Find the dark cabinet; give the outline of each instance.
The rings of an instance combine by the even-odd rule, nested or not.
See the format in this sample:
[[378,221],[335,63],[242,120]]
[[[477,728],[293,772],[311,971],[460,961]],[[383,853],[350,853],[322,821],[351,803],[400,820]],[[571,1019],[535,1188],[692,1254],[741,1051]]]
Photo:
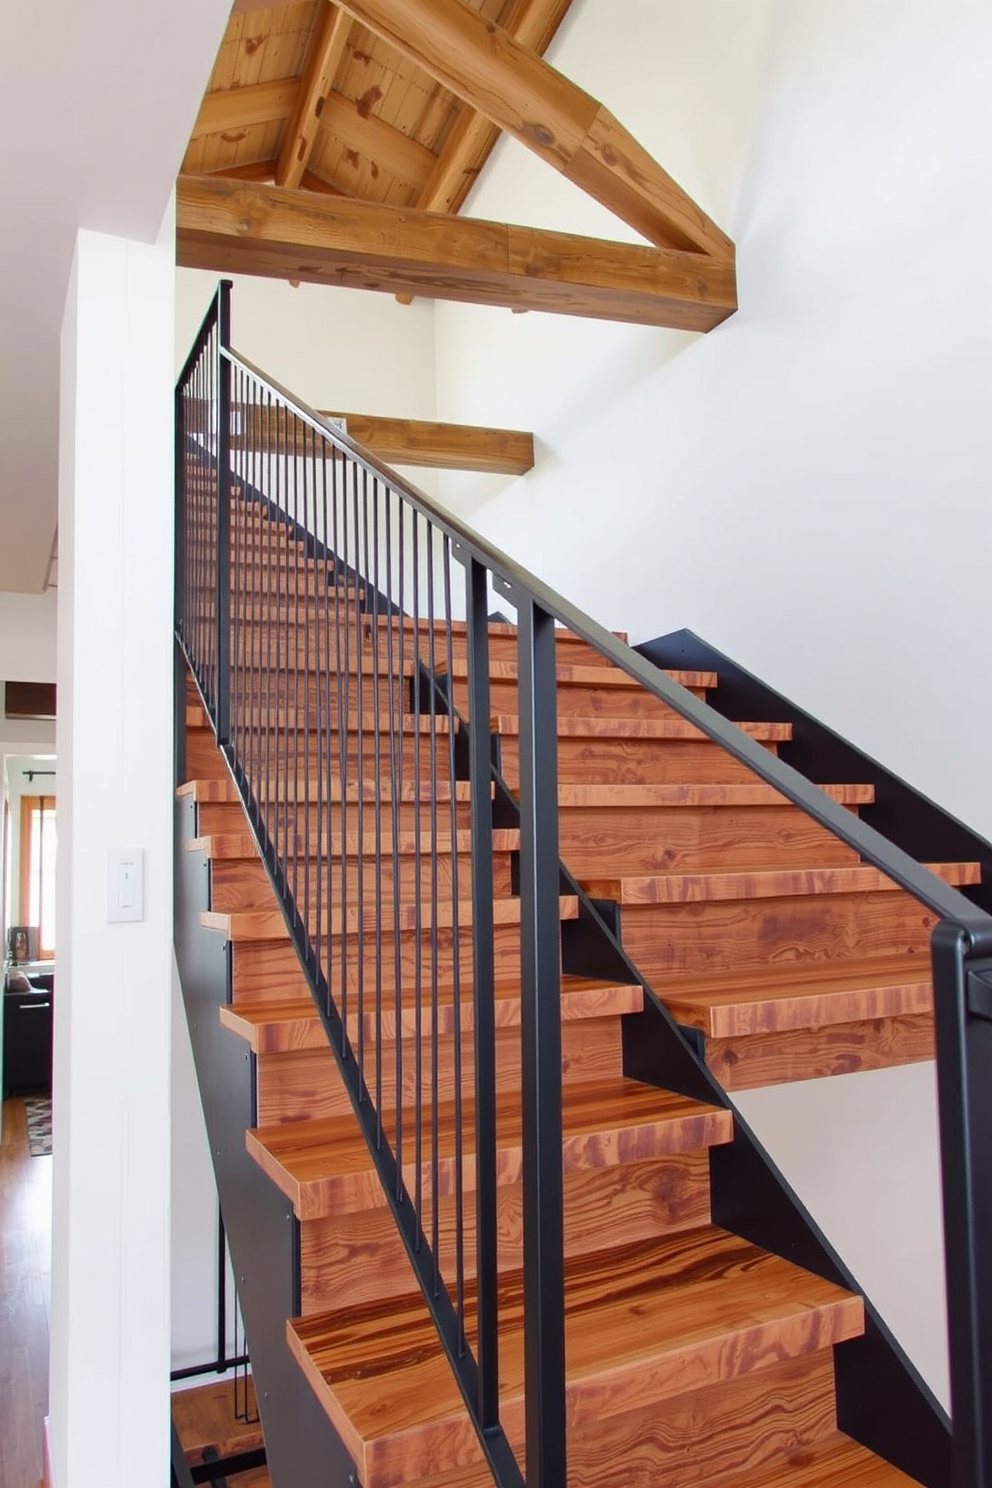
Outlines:
[[54,990],[33,987],[28,991],[6,990],[3,997],[3,1095],[7,1096],[51,1089],[53,1012]]

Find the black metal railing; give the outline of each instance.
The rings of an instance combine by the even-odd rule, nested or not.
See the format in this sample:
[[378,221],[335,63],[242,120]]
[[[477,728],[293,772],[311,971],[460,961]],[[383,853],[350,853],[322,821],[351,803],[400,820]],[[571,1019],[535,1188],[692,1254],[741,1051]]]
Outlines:
[[[222,283],[177,386],[177,632],[244,801],[393,1213],[498,1483],[563,1488],[566,1483],[560,992],[560,866],[558,862],[555,626],[565,626],[938,915],[934,967],[950,1318],[956,1488],[978,1488],[992,1479],[992,1166],[988,1163],[992,1110],[992,918],[377,461],[229,347],[229,286]],[[522,1121],[526,1459],[523,1474],[500,1424],[496,1150],[497,1109],[501,1121]],[[519,713],[519,895],[493,900],[503,866],[494,823],[490,718],[495,687],[499,711]],[[498,1108],[494,993],[510,965],[520,968],[522,1111]],[[516,664],[491,665],[488,616],[494,594],[517,610]]]

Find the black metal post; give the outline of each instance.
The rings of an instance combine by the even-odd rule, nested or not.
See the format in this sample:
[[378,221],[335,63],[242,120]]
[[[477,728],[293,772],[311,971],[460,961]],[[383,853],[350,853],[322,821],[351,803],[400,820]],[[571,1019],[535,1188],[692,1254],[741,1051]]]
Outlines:
[[522,1111],[525,1131],[523,1181],[526,1435],[527,1448],[526,1481],[541,1488],[566,1488],[566,1452],[564,1316],[564,1228],[563,1223],[560,938],[555,630],[553,617],[521,590],[517,592],[518,626],[520,745],[520,815]]
[[218,1272],[217,1345],[217,1373],[224,1374],[228,1366],[226,1343],[227,1260],[227,1239],[222,1213],[218,1204]]
[[175,469],[174,474],[175,496],[174,551],[174,622],[177,632],[185,637],[186,601],[186,519],[187,453],[185,425],[185,382],[176,387],[174,402]]
[[231,363],[224,354],[230,347],[230,300],[232,281],[221,280],[217,293],[217,447],[216,451],[217,473],[216,636],[216,731],[218,745],[222,747],[230,742],[230,640],[231,622],[230,605],[231,583],[231,489],[230,439],[232,414],[231,399]]
[[945,919],[936,927],[932,942],[937,1063],[953,1435],[953,1488],[985,1488],[992,1480],[992,1219],[992,934],[986,927],[971,931],[965,923]]
[[491,762],[489,728],[489,650],[487,570],[474,559],[466,564],[466,599],[470,736],[469,747],[471,797],[471,890],[472,894],[476,1168],[479,1422],[483,1431],[493,1427],[499,1420],[498,1371],[498,1295],[495,1029],[495,991],[494,960]]

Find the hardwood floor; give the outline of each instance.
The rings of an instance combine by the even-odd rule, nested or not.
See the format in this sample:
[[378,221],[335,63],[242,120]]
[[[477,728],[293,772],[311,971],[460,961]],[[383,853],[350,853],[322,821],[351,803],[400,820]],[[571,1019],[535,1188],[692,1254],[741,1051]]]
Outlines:
[[3,1130],[0,1145],[0,1380],[0,1482],[4,1488],[37,1488],[42,1479],[42,1423],[48,1407],[48,1383],[50,1306],[52,1158],[29,1156],[24,1100],[15,1098],[2,1103]]

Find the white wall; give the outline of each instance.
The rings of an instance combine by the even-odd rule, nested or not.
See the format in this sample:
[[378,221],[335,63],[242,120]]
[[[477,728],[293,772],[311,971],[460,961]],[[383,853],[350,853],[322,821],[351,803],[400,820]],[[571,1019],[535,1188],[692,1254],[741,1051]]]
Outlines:
[[[286,281],[237,276],[232,295],[232,345],[249,360],[313,408],[396,417],[435,419],[436,404],[433,303],[421,300],[404,307],[389,295],[304,284],[295,289]],[[181,368],[220,276],[201,271],[181,268],[177,272],[176,365]],[[434,472],[418,470],[409,474],[421,489],[434,492]]]
[[[741,311],[708,338],[456,306],[437,308],[438,417],[533,426],[539,439],[537,469],[520,481],[443,476],[442,499],[601,621],[641,639],[687,625],[990,835],[987,567],[992,546],[992,303],[981,291],[992,224],[990,201],[992,14],[986,0],[751,0],[619,0],[576,7],[553,50],[555,64],[605,102],[738,242]],[[828,1232],[842,1246],[931,1383],[945,1390],[934,1106],[926,1072],[905,1070],[749,1095],[740,1103]],[[513,142],[503,144],[470,204],[472,214],[629,238],[630,233]]]
[[[56,646],[57,590],[49,589],[43,595],[0,592],[0,678],[23,681],[54,682],[56,678]],[[0,720],[0,731],[4,731],[4,723]]]
[[[169,1222],[172,912],[172,525],[173,223],[171,211],[156,245],[80,231],[63,324],[60,457],[59,720],[58,994],[55,1017],[53,1231],[49,1442],[56,1488],[125,1488],[142,1462],[149,1482],[166,1481],[169,1450],[167,1398],[170,1357]],[[144,849],[144,919],[127,925],[107,923],[107,856],[117,847]]]

